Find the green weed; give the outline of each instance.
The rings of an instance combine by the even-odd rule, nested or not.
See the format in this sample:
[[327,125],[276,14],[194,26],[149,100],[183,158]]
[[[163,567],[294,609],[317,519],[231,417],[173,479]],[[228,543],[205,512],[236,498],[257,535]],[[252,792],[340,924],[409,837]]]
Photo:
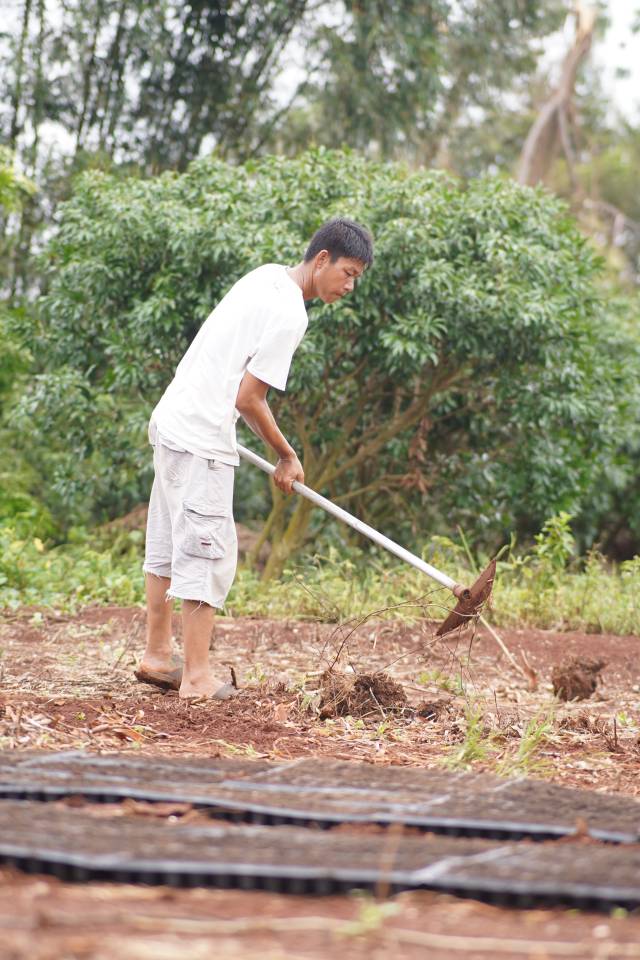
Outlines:
[[433,685],[442,690],[459,694],[462,693],[462,685],[459,675],[453,677],[439,669],[432,670],[423,670],[419,675],[417,681],[420,685],[429,686]]
[[236,745],[222,739],[212,739],[209,743],[218,745],[224,752],[223,756],[239,757],[249,759],[256,759],[263,755],[259,754],[251,744],[241,745]]
[[537,715],[527,722],[521,736],[517,749],[514,753],[508,753],[496,764],[495,771],[499,776],[509,776],[528,775],[533,772],[544,773],[545,765],[538,755],[544,743],[548,740],[553,728],[553,714],[550,712],[544,716]]
[[[546,629],[573,629],[587,632],[636,633],[640,619],[640,556],[614,567],[595,551],[582,560],[575,559],[568,514],[547,521],[530,553],[518,554],[512,541],[499,562],[491,609],[485,613],[497,627],[525,624]],[[374,616],[414,622],[425,618],[440,619],[451,604],[451,595],[417,571],[382,555],[352,549],[347,557],[332,548],[327,554],[293,562],[279,580],[263,582],[256,571],[241,567],[227,602],[227,615],[343,622]],[[76,528],[68,544],[47,548],[40,539],[19,537],[15,529],[0,527],[0,609],[32,605],[71,613],[88,604],[143,604],[142,544],[139,530],[120,534],[115,539]],[[474,578],[465,549],[444,536],[432,539],[424,557],[461,583]],[[458,692],[451,679],[424,671],[420,681]]]
[[467,769],[475,762],[481,761],[485,762],[492,759],[497,748],[494,732],[485,726],[483,712],[477,704],[469,703],[465,711],[466,730],[463,742],[453,750],[445,760],[445,765],[451,769]]
[[260,664],[255,664],[250,667],[245,676],[245,682],[248,683],[262,684],[266,681],[268,676],[267,674]]
[[368,894],[358,891],[354,894],[359,898],[360,902],[358,915],[356,919],[341,926],[339,930],[339,935],[348,937],[363,936],[379,931],[387,919],[398,913],[399,905],[392,901],[377,901]]
[[76,543],[45,549],[38,538],[19,539],[12,528],[0,528],[0,607],[15,607],[23,605],[37,605],[71,612],[91,603],[112,603],[125,605],[141,603],[144,595],[139,546],[132,542],[128,550],[117,554],[108,549],[99,549],[98,542],[94,545],[88,535]]
[[373,735],[372,739],[380,739],[384,738],[386,734],[390,727],[390,722],[386,720],[380,723],[377,727]]

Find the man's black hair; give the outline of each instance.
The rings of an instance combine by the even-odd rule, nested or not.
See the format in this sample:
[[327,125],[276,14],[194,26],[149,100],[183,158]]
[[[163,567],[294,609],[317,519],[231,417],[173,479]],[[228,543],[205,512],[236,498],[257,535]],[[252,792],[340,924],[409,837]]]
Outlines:
[[330,256],[331,261],[335,262],[338,258],[343,257],[358,260],[368,267],[373,261],[373,244],[371,235],[366,228],[354,221],[339,217],[324,223],[314,234],[305,253],[304,261],[309,262],[322,250],[327,250]]

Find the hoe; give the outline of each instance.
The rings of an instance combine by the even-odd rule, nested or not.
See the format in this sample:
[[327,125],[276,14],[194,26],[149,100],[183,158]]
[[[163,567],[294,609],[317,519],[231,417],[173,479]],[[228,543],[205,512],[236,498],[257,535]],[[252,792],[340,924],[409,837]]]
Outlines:
[[[436,635],[443,636],[459,627],[463,627],[480,615],[483,605],[490,596],[497,566],[494,558],[471,586],[466,587],[457,583],[451,578],[409,551],[305,485],[296,481],[292,484],[294,491],[321,508],[331,515],[341,520],[372,541],[424,573],[441,585],[451,590],[457,600],[457,604],[437,630]],[[241,457],[253,464],[269,475],[275,472],[274,466],[249,449],[238,444],[238,451]]]

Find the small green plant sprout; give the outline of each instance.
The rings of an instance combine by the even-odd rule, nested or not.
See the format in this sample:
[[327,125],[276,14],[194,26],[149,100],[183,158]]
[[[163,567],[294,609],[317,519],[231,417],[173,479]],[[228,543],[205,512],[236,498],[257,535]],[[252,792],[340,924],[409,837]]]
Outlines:
[[610,912],[609,916],[613,919],[626,919],[629,915],[628,910],[622,907],[614,907]]
[[417,681],[420,685],[428,686],[433,685],[444,691],[453,692],[460,692],[460,684],[458,679],[453,679],[452,677],[438,669],[433,670],[424,670],[419,675]]
[[549,738],[553,729],[554,714],[550,711],[543,716],[538,713],[528,721],[523,730],[516,752],[503,757],[496,766],[496,773],[500,776],[515,776],[523,774],[528,774],[534,771],[542,772],[544,765],[538,755],[542,746]]
[[545,521],[540,533],[536,535],[534,553],[541,566],[557,572],[564,570],[575,551],[575,540],[570,527],[572,515],[563,511]]
[[337,718],[335,722],[341,727],[343,732],[346,736],[359,737],[365,729],[365,724],[363,718],[355,718],[351,714]]
[[635,726],[634,720],[623,710],[616,714],[616,722],[619,726],[623,728],[627,728]]
[[620,573],[622,588],[628,599],[627,604],[632,621],[636,623],[640,620],[640,603],[638,599],[639,593],[638,587],[640,584],[640,555],[637,555],[631,559],[620,563]]
[[307,685],[313,678],[306,672],[302,672],[289,682],[289,689],[293,692],[304,694],[306,691]]
[[635,579],[640,577],[640,555],[636,555],[631,559],[624,561],[620,564],[620,571],[623,580],[632,581]]
[[262,684],[266,682],[267,678],[267,675],[260,663],[251,666],[245,676],[245,683],[251,683]]
[[374,739],[382,739],[385,735],[389,729],[391,723],[387,720],[383,720],[377,727],[374,733]]
[[243,745],[239,745],[233,744],[223,739],[212,739],[211,743],[219,746],[223,752],[222,756],[239,757],[250,759],[257,759],[265,755],[259,753],[251,744]]
[[467,769],[475,762],[488,761],[496,751],[495,733],[485,726],[483,711],[479,706],[470,702],[467,706],[465,713],[466,729],[464,740],[445,760],[445,765],[452,769]]
[[363,891],[355,891],[354,894],[360,901],[358,916],[355,920],[345,924],[339,928],[339,935],[349,937],[364,936],[379,931],[387,919],[398,913],[399,905],[392,901],[377,901],[369,894]]
[[301,692],[299,695],[299,710],[304,713],[309,712],[318,713],[318,694],[310,692]]

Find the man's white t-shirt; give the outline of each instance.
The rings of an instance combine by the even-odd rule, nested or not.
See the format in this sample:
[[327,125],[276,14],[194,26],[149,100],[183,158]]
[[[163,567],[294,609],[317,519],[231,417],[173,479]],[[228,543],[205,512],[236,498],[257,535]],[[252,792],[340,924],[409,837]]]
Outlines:
[[307,328],[307,316],[301,288],[290,277],[284,265],[267,264],[252,271],[239,280],[224,297],[203,324],[178,366],[174,377],[153,412],[151,418],[151,432],[156,432],[170,445],[208,459],[215,459],[236,466],[239,462],[235,434],[235,424],[238,417],[235,404],[240,384],[246,371],[278,390],[285,389],[292,357]]

